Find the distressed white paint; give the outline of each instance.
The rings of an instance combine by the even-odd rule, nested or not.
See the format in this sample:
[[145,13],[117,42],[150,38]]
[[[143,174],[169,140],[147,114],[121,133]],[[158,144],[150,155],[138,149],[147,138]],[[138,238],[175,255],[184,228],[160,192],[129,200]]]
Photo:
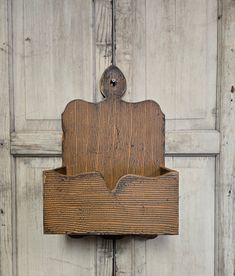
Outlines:
[[117,276],[129,276],[133,275],[150,276],[180,276],[184,275],[201,276],[214,276],[214,204],[215,162],[214,158],[204,157],[168,157],[166,160],[167,166],[174,168],[179,171],[180,179],[180,196],[179,200],[180,204],[179,209],[180,213],[179,236],[160,236],[152,240],[130,239],[119,241],[117,246],[117,261],[118,271]]
[[0,275],[12,276],[13,263],[12,256],[13,252],[12,239],[12,220],[11,181],[11,167],[10,144],[10,111],[9,88],[9,71],[8,56],[10,49],[8,43],[8,27],[7,23],[8,11],[8,0],[0,1]]
[[112,23],[111,25],[112,17],[112,9],[110,0],[94,0],[95,8],[95,23],[96,21],[95,28],[95,44],[96,42],[95,51],[96,64],[95,71],[95,75],[94,82],[95,80],[94,95],[94,101],[98,101],[103,98],[99,90],[100,86],[99,84],[101,76],[105,68],[106,68],[111,64],[112,54],[112,45],[111,47],[112,39]]
[[86,276],[95,275],[95,245],[94,238],[78,239],[72,239],[63,235],[43,235],[43,208],[42,185],[42,170],[60,166],[62,162],[58,159],[53,158],[47,159],[33,158],[21,158],[16,160],[16,194],[17,200],[16,204],[17,212],[17,252],[18,274],[20,276],[48,275],[65,276],[82,275]]
[[[128,89],[125,100],[136,101],[150,98],[159,102],[166,116],[166,153],[171,156],[180,155],[185,157],[167,157],[168,165],[180,170],[180,235],[176,237],[160,237],[146,242],[140,239],[125,239],[117,242],[117,275],[147,276],[156,275],[181,275],[210,276],[214,274],[214,187],[215,176],[214,155],[221,153],[217,159],[215,276],[234,275],[235,238],[234,211],[234,93],[230,92],[235,79],[234,56],[235,5],[233,0],[221,1],[223,14],[219,38],[220,51],[218,68],[220,108],[221,117],[217,120],[221,133],[215,130],[216,98],[217,0],[182,0],[178,1],[148,0],[117,0],[117,63],[126,75]],[[0,205],[2,209],[0,231],[0,272],[2,276],[65,275],[112,275],[112,242],[93,238],[73,240],[60,236],[43,236],[42,231],[42,200],[41,171],[46,167],[54,167],[60,164],[60,159],[50,157],[61,155],[61,129],[60,114],[69,99],[80,98],[96,101],[101,99],[98,87],[99,79],[104,69],[111,62],[111,5],[109,0],[34,1],[24,0],[1,0],[0,5],[0,76],[1,80],[0,123],[0,152],[1,200]],[[10,151],[16,157],[16,175],[12,174],[17,183],[11,183],[11,169],[15,168],[11,163]],[[13,107],[10,119],[9,88]],[[12,221],[14,226],[15,217],[17,223],[12,237]],[[10,129],[10,120],[15,123],[15,128]],[[17,255],[12,244],[17,245]],[[16,199],[12,206],[11,198]]]
[[93,51],[93,15],[92,0],[87,1],[79,0],[68,1],[44,0],[33,1],[27,0],[13,0],[13,25],[14,83],[16,129],[33,129],[37,130],[42,129],[60,129],[60,121],[54,121],[59,119],[68,101],[79,97],[88,100],[92,100],[93,94],[93,68],[94,64]]
[[178,1],[172,0],[167,1],[163,0],[152,1],[142,0],[133,1],[127,0],[117,0],[117,62],[127,78],[127,85],[128,93],[126,98],[133,100],[143,100],[147,98],[156,100],[161,106],[163,111],[166,115],[166,125],[168,130],[191,129],[214,129],[215,125],[216,92],[217,16],[217,2],[213,0],[182,0]]

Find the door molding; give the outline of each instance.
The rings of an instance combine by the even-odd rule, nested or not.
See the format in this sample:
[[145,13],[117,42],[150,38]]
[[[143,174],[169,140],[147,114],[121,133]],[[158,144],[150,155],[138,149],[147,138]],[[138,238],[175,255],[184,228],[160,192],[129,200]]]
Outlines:
[[[219,154],[219,150],[220,140],[219,142],[220,135],[218,131],[214,130],[199,130],[195,131],[189,130],[183,131],[166,131],[166,155],[171,155],[178,156],[176,155],[201,156],[213,156]],[[61,148],[62,140],[62,131],[34,131],[28,132],[13,132],[11,135],[11,154],[18,156],[24,155],[31,156],[61,156],[62,152],[62,146]]]

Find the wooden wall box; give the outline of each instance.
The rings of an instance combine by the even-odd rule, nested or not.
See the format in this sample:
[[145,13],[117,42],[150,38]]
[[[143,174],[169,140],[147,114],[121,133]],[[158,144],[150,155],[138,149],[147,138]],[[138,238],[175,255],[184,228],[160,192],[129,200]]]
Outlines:
[[117,67],[113,65],[106,69],[101,78],[101,92],[106,99],[97,103],[91,103],[80,100],[71,101],[66,107],[62,115],[63,141],[63,167],[53,170],[44,171],[44,232],[48,234],[93,235],[109,235],[113,236],[134,235],[152,236],[163,234],[178,234],[178,172],[164,167],[165,122],[164,116],[158,104],[151,100],[135,103],[124,102],[121,98],[126,90],[126,81],[124,75]]

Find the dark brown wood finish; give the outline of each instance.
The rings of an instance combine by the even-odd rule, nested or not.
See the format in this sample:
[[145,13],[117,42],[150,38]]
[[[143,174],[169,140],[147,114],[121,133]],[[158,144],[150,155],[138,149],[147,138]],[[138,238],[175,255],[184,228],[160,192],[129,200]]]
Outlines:
[[164,116],[158,104],[150,100],[137,103],[128,103],[121,99],[126,90],[126,81],[124,75],[117,67],[113,65],[106,69],[102,76],[100,85],[104,100],[98,103],[91,103],[80,100],[75,100],[69,103],[62,114],[63,134],[63,168],[44,172],[44,233],[91,235],[143,235],[178,234],[178,172],[164,168],[164,145],[165,141],[164,122]]

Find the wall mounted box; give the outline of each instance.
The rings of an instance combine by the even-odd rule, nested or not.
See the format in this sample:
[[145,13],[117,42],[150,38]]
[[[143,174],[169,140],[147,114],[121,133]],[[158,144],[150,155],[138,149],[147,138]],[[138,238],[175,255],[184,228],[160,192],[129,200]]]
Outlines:
[[121,99],[126,90],[126,79],[118,67],[111,65],[104,73],[101,79],[101,91],[105,99],[98,103],[91,103],[80,100],[74,100],[68,104],[62,116],[63,140],[63,167],[53,170],[44,171],[44,232],[48,234],[93,235],[105,235],[114,236],[131,235],[154,236],[162,234],[178,234],[178,172],[164,167],[165,122],[164,116],[158,104],[149,100],[137,103],[128,103]]

